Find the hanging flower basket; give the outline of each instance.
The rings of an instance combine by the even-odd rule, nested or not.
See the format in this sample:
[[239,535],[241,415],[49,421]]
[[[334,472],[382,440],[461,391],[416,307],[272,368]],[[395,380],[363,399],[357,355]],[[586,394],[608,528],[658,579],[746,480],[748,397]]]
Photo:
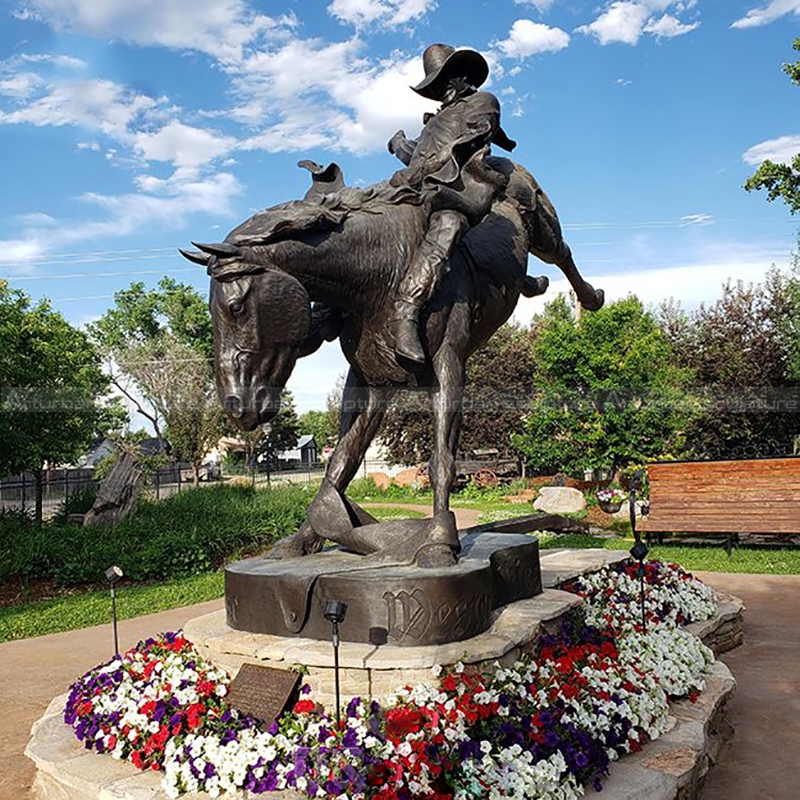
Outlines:
[[599,506],[604,513],[612,514],[617,513],[627,498],[627,497],[621,490],[615,489],[606,489],[598,492],[597,497]]

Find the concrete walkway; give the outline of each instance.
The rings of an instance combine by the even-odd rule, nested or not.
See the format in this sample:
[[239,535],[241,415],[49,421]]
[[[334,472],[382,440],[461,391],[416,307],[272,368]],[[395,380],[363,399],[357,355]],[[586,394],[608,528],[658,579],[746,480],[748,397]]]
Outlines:
[[[737,733],[719,765],[708,776],[704,800],[794,800],[800,796],[796,778],[800,755],[800,576],[737,575],[708,573],[698,575],[711,585],[733,593],[746,601],[745,645],[723,657],[740,685],[729,710]],[[107,625],[0,645],[0,799],[7,800],[29,797],[34,768],[23,754],[32,723],[42,714],[53,697],[65,691],[76,677],[110,657],[112,648],[111,626]],[[126,648],[154,633],[180,628],[188,619],[223,607],[220,600],[120,622],[120,647]]]
[[[15,800],[31,796],[29,791],[34,775],[33,765],[23,754],[32,724],[43,714],[53,697],[66,691],[76,678],[113,655],[113,637],[110,624],[29,639],[0,645],[0,766],[0,799]],[[143,639],[158,633],[181,628],[188,619],[223,607],[223,599],[119,622],[120,649],[128,649]]]
[[723,659],[738,682],[737,691],[729,707],[729,718],[735,729],[735,736],[721,756],[721,763],[709,772],[702,800],[795,800],[800,797],[800,626],[800,576],[740,575],[716,573],[698,573],[698,577],[714,587],[723,589],[741,598],[746,604],[744,645],[724,655]]

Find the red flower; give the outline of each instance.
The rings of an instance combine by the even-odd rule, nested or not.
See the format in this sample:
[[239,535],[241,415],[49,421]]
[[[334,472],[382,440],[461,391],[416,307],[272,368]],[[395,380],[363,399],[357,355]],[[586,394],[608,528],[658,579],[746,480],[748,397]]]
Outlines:
[[305,699],[299,701],[294,705],[293,712],[296,713],[308,713],[314,711],[315,705],[313,701]]
[[457,686],[457,681],[454,675],[448,675],[442,682],[442,686],[445,691],[455,691]]
[[387,713],[386,733],[388,737],[398,740],[405,738],[408,733],[419,731],[423,721],[423,715],[418,709],[407,707],[393,708]]
[[188,707],[186,711],[187,715],[187,723],[189,730],[193,730],[199,726],[201,722],[201,716],[206,710],[205,706],[201,703],[194,703]]
[[562,656],[556,660],[555,665],[556,671],[562,674],[568,673],[574,668],[574,664],[571,658],[567,656]]
[[578,686],[571,684],[566,684],[562,686],[561,691],[562,695],[567,699],[571,699],[577,697],[580,693],[580,689]]

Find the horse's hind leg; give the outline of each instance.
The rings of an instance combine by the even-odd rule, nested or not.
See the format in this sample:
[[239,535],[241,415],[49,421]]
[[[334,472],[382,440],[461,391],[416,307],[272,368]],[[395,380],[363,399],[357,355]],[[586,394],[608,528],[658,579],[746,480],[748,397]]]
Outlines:
[[562,240],[563,252],[555,263],[561,270],[567,278],[582,306],[589,311],[599,310],[604,305],[604,293],[602,289],[596,289],[581,276],[574,262],[569,246]]
[[526,213],[525,220],[530,239],[529,252],[544,262],[557,265],[568,280],[582,306],[589,311],[599,310],[604,302],[604,292],[600,289],[596,289],[583,278],[574,262],[570,248],[563,238],[559,221],[555,209],[546,193],[537,184],[535,207]]

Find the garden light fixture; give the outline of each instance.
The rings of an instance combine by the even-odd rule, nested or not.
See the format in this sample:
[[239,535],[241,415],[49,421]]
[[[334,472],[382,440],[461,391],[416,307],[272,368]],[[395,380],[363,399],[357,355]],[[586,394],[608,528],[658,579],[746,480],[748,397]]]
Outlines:
[[110,587],[112,606],[112,618],[114,642],[114,653],[116,657],[119,657],[118,631],[117,622],[116,597],[116,584],[123,576],[123,572],[119,567],[114,565],[108,568],[105,572],[106,579],[109,583]]
[[630,551],[632,557],[639,562],[638,573],[640,581],[640,601],[642,621],[642,631],[646,634],[647,628],[645,605],[645,566],[644,561],[649,551],[648,547],[642,540],[636,526],[636,492],[640,485],[644,474],[644,469],[638,469],[634,474],[631,481],[629,495],[629,504],[631,526],[635,541],[634,545]]
[[340,641],[339,630],[339,625],[344,622],[347,612],[347,604],[343,602],[335,600],[328,600],[325,605],[324,614],[325,619],[332,624],[332,640],[334,651],[335,692],[337,727],[341,730],[340,684],[339,665],[339,653],[338,655]]

